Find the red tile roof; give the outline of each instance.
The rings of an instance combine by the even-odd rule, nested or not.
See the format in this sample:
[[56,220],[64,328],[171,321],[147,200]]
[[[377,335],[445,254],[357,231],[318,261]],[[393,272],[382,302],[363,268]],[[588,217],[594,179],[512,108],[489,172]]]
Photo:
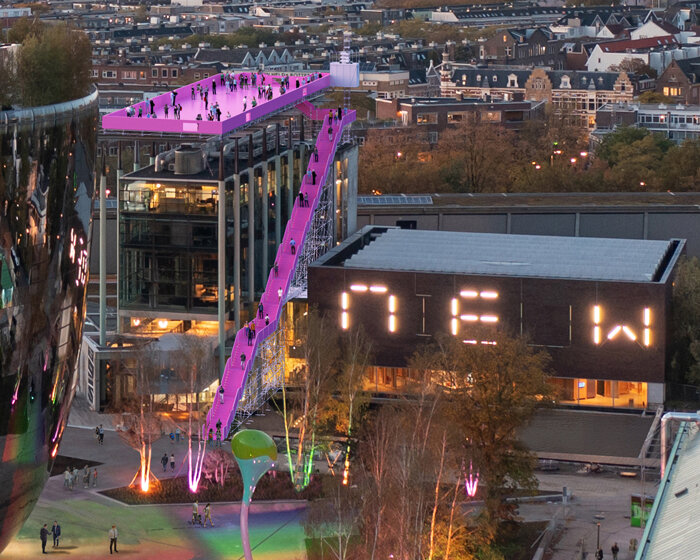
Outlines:
[[598,44],[604,52],[616,53],[614,52],[625,52],[629,50],[646,49],[667,46],[673,46],[678,44],[674,37],[670,35],[665,36],[632,40],[612,41]]

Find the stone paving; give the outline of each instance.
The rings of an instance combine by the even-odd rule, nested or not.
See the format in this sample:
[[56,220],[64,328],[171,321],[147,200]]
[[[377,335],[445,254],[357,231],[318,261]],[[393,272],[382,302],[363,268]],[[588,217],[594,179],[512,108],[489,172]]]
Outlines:
[[[583,541],[588,560],[593,558],[597,541],[597,523],[600,522],[600,545],[604,552],[604,558],[613,558],[610,549],[615,541],[620,549],[619,560],[633,560],[635,552],[629,550],[630,539],[641,540],[642,529],[630,526],[630,498],[632,494],[642,494],[642,480],[621,478],[617,475],[605,473],[601,474],[564,474],[538,473],[541,490],[552,490],[561,492],[565,485],[574,497],[568,505],[564,530],[554,542],[551,553],[544,557],[550,560],[581,560],[579,543]],[[549,520],[563,506],[559,503],[542,503],[538,504],[520,504],[519,514],[527,521],[538,521]],[[654,481],[644,484],[647,495],[655,496],[658,484]]]
[[[66,428],[60,450],[60,455],[100,462],[97,488],[84,489],[80,480],[72,491],[64,489],[62,474],[49,479],[37,505],[23,529],[2,555],[3,560],[15,560],[42,557],[38,535],[41,525],[46,522],[50,528],[55,519],[62,525],[61,547],[53,549],[50,536],[47,550],[49,554],[70,555],[77,559],[94,560],[109,557],[108,530],[115,523],[119,531],[119,555],[135,559],[153,559],[163,555],[169,560],[218,560],[243,558],[239,532],[239,504],[216,504],[212,505],[215,528],[192,528],[188,523],[192,509],[191,504],[146,506],[127,506],[99,494],[99,489],[128,485],[138,466],[138,454],[123,443],[114,431],[106,430],[104,445],[98,445],[93,429]],[[250,517],[250,536],[256,560],[302,560],[306,559],[303,528],[300,523],[304,508],[302,502],[279,503],[254,503]],[[186,443],[171,444],[169,439],[163,438],[153,446],[153,469],[159,478],[176,476],[179,472],[186,473],[186,467],[182,463],[186,455]],[[163,473],[159,461],[164,452],[176,454],[176,472]]]

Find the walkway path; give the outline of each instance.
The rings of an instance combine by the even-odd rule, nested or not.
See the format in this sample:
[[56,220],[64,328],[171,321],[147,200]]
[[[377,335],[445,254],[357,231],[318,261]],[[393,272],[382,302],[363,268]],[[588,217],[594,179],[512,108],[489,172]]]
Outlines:
[[[100,489],[127,485],[138,466],[138,454],[123,443],[115,432],[106,432],[104,446],[97,445],[93,430],[67,427],[61,446],[61,455],[104,463],[98,466],[98,488],[84,489],[80,483],[71,491],[63,489],[63,476],[54,476],[48,481],[37,505],[22,530],[2,555],[3,560],[16,560],[40,557],[39,528],[46,522],[50,527],[55,519],[60,522],[64,536],[61,548],[54,552],[50,541],[46,551],[91,560],[109,557],[107,533],[112,523],[117,524],[120,535],[119,545],[120,555],[135,559],[152,559],[162,557],[168,560],[237,560],[243,557],[238,528],[239,504],[215,504],[212,508],[216,529],[190,528],[187,522],[191,514],[191,505],[127,506],[98,494]],[[304,507],[301,503],[265,504],[253,502],[250,522],[251,538],[256,560],[305,560],[304,532],[300,522]],[[175,476],[187,449],[184,441],[172,445],[166,437],[153,444],[153,471],[159,478]],[[177,463],[176,472],[163,474],[159,460],[165,452],[175,454]],[[76,466],[81,467],[84,463],[76,461]]]

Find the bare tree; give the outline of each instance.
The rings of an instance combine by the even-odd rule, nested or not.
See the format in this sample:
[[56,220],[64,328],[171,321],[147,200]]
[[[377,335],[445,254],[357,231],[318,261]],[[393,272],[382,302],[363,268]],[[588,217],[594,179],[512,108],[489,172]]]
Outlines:
[[[300,491],[309,484],[313,463],[313,458],[317,443],[317,429],[320,423],[328,417],[333,395],[336,366],[339,353],[337,335],[328,318],[319,314],[316,310],[310,310],[297,327],[304,347],[306,368],[290,375],[290,383],[298,388],[289,395],[283,385],[283,413],[285,424],[286,443],[290,472],[296,490]],[[294,459],[291,452],[290,427],[298,428],[298,446]]]
[[[174,368],[186,390],[187,425],[188,461],[188,483],[191,491],[196,493],[201,477],[206,449],[206,442],[207,434],[202,433],[205,411],[200,409],[201,405],[198,397],[201,384],[209,380],[212,376],[212,372],[216,372],[216,367],[213,350],[208,337],[202,337],[194,335],[182,335],[179,340],[179,351],[177,355],[177,363]],[[195,435],[197,436],[196,449],[193,449]]]
[[202,472],[207,480],[212,480],[223,488],[230,469],[234,464],[233,456],[228,451],[218,448],[206,453],[204,458]]
[[351,330],[342,340],[342,357],[339,374],[337,381],[337,388],[340,399],[335,411],[336,419],[336,429],[345,433],[347,440],[343,477],[343,484],[348,485],[351,446],[353,435],[353,423],[360,412],[369,401],[368,395],[362,392],[366,371],[372,362],[372,342],[360,326]]
[[149,491],[151,478],[157,481],[150,468],[153,442],[158,440],[162,433],[162,421],[154,409],[152,396],[153,386],[160,373],[160,364],[156,355],[152,352],[151,343],[146,343],[135,352],[136,362],[131,372],[133,379],[133,391],[122,415],[122,429],[118,432],[125,442],[139,453],[140,461],[140,468],[130,483],[130,487],[138,476],[141,490],[145,493]]
[[355,487],[348,487],[341,484],[338,478],[333,477],[324,479],[324,497],[309,503],[303,525],[307,535],[318,540],[322,549],[322,555],[327,551],[337,560],[347,560],[354,556],[350,548],[351,540],[358,532],[362,509],[360,491]]

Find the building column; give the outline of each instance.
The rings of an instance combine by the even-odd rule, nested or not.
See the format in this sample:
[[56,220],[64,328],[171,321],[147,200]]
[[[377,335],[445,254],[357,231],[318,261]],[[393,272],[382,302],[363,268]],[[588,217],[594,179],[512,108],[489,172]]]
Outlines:
[[100,238],[99,243],[99,343],[102,348],[106,345],[106,250],[107,244],[106,239],[107,235],[106,230],[106,170],[104,153],[106,148],[103,146],[102,172],[100,179],[100,188],[99,195],[100,199],[99,218],[100,218],[99,231]]
[[219,382],[222,379],[226,362],[226,348],[225,348],[226,336],[226,218],[225,193],[223,142],[220,147],[219,160],[219,173],[217,185],[218,196],[217,219],[217,294],[218,305],[217,308],[218,328],[219,348]]
[[294,194],[293,190],[294,178],[294,151],[291,147],[287,151],[288,173],[288,183],[287,181],[288,191],[287,195],[288,201],[288,205],[287,220],[291,219],[291,216],[294,204]]
[[140,148],[138,140],[134,142],[133,163],[133,170],[134,172],[139,170],[140,166]]
[[219,381],[222,377],[224,372],[227,357],[225,345],[226,337],[226,252],[225,181],[220,179],[217,187],[219,199],[218,204],[217,237],[218,247],[217,251],[218,257],[217,284],[218,282],[218,307],[217,311],[218,321],[219,349]]
[[120,287],[120,274],[121,270],[120,253],[121,253],[120,246],[121,241],[120,234],[120,207],[119,203],[120,199],[120,189],[121,179],[124,173],[122,167],[121,143],[119,141],[118,146],[118,167],[116,171],[116,184],[115,195],[117,203],[116,208],[117,237],[116,252],[117,267],[116,270],[116,284],[117,296],[116,301],[117,319],[116,330],[117,334],[122,334],[122,320],[119,315],[120,305],[119,301]]
[[267,159],[262,164],[261,168],[262,178],[262,221],[263,235],[262,258],[262,280],[263,286],[265,286],[269,267],[268,246],[269,238],[268,234],[269,222],[269,205],[268,182],[268,177],[269,169]]
[[281,158],[278,154],[275,158],[275,234],[276,246],[279,247],[281,243],[281,222],[282,218],[281,213]]
[[255,195],[256,186],[255,173],[254,167],[248,167],[248,257],[247,261],[248,279],[248,302],[253,303],[255,299],[254,275],[255,261],[255,254],[254,250],[255,238],[254,215]]
[[240,311],[241,289],[241,225],[240,218],[241,214],[240,209],[240,175],[236,173],[233,177],[234,185],[233,215],[234,229],[234,276],[233,280],[234,288],[234,318],[236,331],[240,330]]

